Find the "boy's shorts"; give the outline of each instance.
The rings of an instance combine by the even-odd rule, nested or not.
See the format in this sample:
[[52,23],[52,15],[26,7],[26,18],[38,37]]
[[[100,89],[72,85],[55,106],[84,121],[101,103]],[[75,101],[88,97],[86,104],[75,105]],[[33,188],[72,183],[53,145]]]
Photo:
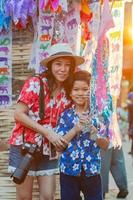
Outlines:
[[84,198],[84,200],[103,200],[101,180],[101,178],[99,174],[94,176],[87,177],[84,175],[79,176],[75,176],[67,175],[63,173],[60,173],[60,177],[61,195],[61,200],[81,200],[80,193],[82,191]]
[[[57,159],[53,160],[49,160],[49,156],[47,156],[43,155],[41,159],[34,159],[31,161],[30,168],[28,174],[30,176],[45,176],[54,175],[59,173],[58,161]],[[19,166],[21,162],[24,157],[25,156],[21,154],[21,145],[12,145],[10,146],[9,157],[9,164],[8,171],[9,173],[13,173],[18,166]]]

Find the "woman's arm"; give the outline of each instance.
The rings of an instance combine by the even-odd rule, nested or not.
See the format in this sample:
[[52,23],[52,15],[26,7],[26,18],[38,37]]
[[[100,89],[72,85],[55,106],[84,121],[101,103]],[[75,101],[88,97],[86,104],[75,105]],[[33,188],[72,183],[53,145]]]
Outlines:
[[34,131],[42,135],[43,136],[44,136],[52,143],[56,146],[59,147],[64,147],[65,141],[64,139],[54,132],[53,131],[52,129],[50,130],[44,127],[40,124],[33,120],[28,116],[29,109],[27,105],[26,104],[22,102],[18,102],[16,106],[16,109],[14,115],[15,120],[20,122],[21,123],[26,127],[29,128]]

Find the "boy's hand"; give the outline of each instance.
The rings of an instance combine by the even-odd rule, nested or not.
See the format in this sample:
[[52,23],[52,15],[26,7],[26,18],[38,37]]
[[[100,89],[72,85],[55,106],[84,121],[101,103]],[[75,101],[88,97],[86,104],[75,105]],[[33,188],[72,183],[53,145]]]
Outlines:
[[80,134],[83,129],[83,125],[80,121],[73,127],[75,128],[73,128],[76,133],[76,134]]
[[108,138],[97,138],[96,140],[96,144],[102,149],[107,150],[110,142]]
[[79,122],[82,127],[82,131],[84,132],[89,131],[91,124],[91,117],[87,115],[89,114],[86,113],[84,113],[80,115],[79,118]]

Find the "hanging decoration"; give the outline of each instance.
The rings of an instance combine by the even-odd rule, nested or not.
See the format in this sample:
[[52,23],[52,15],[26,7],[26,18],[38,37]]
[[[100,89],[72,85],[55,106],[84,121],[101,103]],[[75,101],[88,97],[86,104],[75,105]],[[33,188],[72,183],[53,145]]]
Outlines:
[[80,38],[78,38],[78,34],[80,21],[80,15],[78,10],[74,8],[76,7],[72,6],[70,10],[68,12],[65,19],[65,33],[67,40],[71,47],[73,51],[73,52],[77,53],[79,49],[80,45],[77,45],[78,40],[80,43]]
[[[118,84],[114,82],[118,79],[118,74],[121,73],[119,66],[122,59],[118,59],[121,46],[121,42],[118,42],[122,35],[120,29],[111,29],[112,33],[108,31],[113,27],[113,21],[109,6],[109,0],[83,0],[79,1],[63,0],[0,0],[0,36],[2,37],[10,32],[10,24],[12,19],[14,27],[20,30],[25,28],[32,23],[34,27],[34,41],[33,41],[31,57],[29,67],[35,69],[36,73],[41,73],[44,68],[40,65],[40,61],[48,56],[48,51],[51,44],[62,42],[68,42],[75,53],[85,56],[86,61],[84,66],[87,66],[89,70],[92,62],[92,57],[95,53],[95,57],[93,60],[92,79],[94,91],[96,95],[92,94],[94,104],[96,103],[98,111],[101,112],[108,106],[109,97],[107,89],[109,81],[108,78],[112,84],[110,87],[111,93],[116,93],[118,95],[120,78]],[[3,58],[5,59],[3,53],[7,51],[7,46],[3,46],[7,41],[6,37],[5,40],[1,40],[0,47],[0,73],[2,73],[0,77],[6,75],[9,81],[11,74],[9,69],[7,74],[4,74],[3,69],[5,65]],[[121,24],[120,21],[115,20],[117,15],[122,19],[121,11],[116,8],[117,7],[121,8],[121,0],[119,0],[113,4],[113,8],[112,12],[114,16],[115,24],[118,28],[118,23]],[[10,49],[10,45],[8,54],[4,54],[9,61],[8,65],[11,66],[10,62],[11,58]],[[1,82],[0,95],[3,96],[3,90],[1,89],[3,86],[2,77]],[[4,92],[5,96],[7,91],[9,95],[11,94],[9,86]],[[112,57],[108,56],[108,47]],[[108,70],[108,58],[111,64]],[[116,60],[120,63],[116,66],[115,64]],[[102,7],[102,16],[100,17]],[[6,84],[8,82],[4,82],[4,87]],[[107,116],[107,112],[103,113]],[[106,37],[108,34],[108,40]],[[107,45],[109,41],[109,46]]]
[[124,2],[121,0],[120,1],[116,1],[113,3],[112,10],[112,15],[114,20],[115,26],[115,27],[110,30],[109,30],[108,34],[110,51],[109,64],[109,73],[110,91],[112,96],[113,96],[115,103],[116,101],[116,100],[119,96],[120,92],[120,88],[122,75],[122,70],[123,62],[122,64],[123,58],[123,36],[124,18]]
[[98,0],[97,2],[91,3],[90,4],[90,8],[93,14],[93,16],[90,22],[89,23],[89,27],[91,34],[91,39],[87,41],[84,49],[82,53],[82,54],[85,58],[85,62],[83,66],[82,67],[82,68],[88,70],[91,74],[92,68],[92,64],[91,66],[93,56],[95,53],[97,46],[97,41],[99,28],[100,20],[101,3]]
[[37,11],[37,7],[36,0],[6,0],[5,3],[4,8],[5,16],[10,17],[12,17],[13,22],[16,28],[18,29],[27,28],[25,27],[29,24],[27,23],[31,23],[32,20],[31,20],[34,16]]
[[38,40],[38,63],[37,67],[40,67],[35,71],[41,72],[41,66],[39,65],[40,61],[46,58],[49,54],[48,55],[48,50],[51,45],[53,35],[54,25],[54,20],[55,14],[53,13],[48,13],[44,12],[46,13],[40,11],[39,21],[38,30],[38,37],[39,35]]
[[[109,0],[105,0],[103,6],[100,22],[97,39],[97,48],[95,53],[93,57],[92,67],[92,71],[91,90],[91,108],[94,113],[97,110],[98,115],[100,115],[101,121],[108,126],[109,124],[109,120],[112,114],[112,99],[107,88],[109,88],[108,75],[107,76],[108,71],[108,67],[109,47],[108,43],[109,44],[108,40],[106,36],[109,29],[114,26],[113,20],[110,9],[109,4]],[[112,134],[111,130],[110,133],[109,137],[112,139],[113,132]]]
[[96,53],[96,70],[97,74],[96,85],[96,90],[95,90],[97,106],[98,106],[98,110],[101,112],[106,106],[108,98],[107,97],[107,88],[106,81],[104,76],[104,72],[102,60],[102,56],[101,51],[103,48],[104,38],[106,38],[106,34],[109,29],[115,26],[114,25],[114,24],[110,9],[109,4],[109,0],[105,0],[104,2],[103,9],[101,17],[101,21],[99,29],[98,41]]
[[[33,23],[34,19],[35,14],[36,15],[38,7],[38,1],[36,0],[0,0],[0,33],[3,29],[7,31],[8,31],[10,24],[11,19],[15,28],[20,29],[18,30],[25,29],[29,24]],[[60,13],[63,11],[67,12],[68,8],[68,4],[67,0],[40,0],[39,6],[39,10],[40,9],[44,11],[49,11],[52,13],[56,12],[57,13],[59,14]]]
[[40,0],[40,5],[39,3],[40,9],[44,10],[42,11],[46,11],[51,10],[49,11],[53,13],[54,12],[61,13],[63,9],[64,10],[67,11],[67,0]]
[[92,17],[93,15],[87,0],[81,0],[81,4],[80,17],[82,33],[81,34],[81,46],[82,52],[85,47],[87,41],[91,39],[91,33],[89,29],[89,23],[92,19]]
[[66,34],[65,26],[66,20],[66,12],[63,12],[59,14],[55,13],[54,26],[53,35],[51,44],[62,43],[66,43],[68,42]]
[[112,142],[114,147],[121,147],[121,141],[120,132],[117,119],[117,109],[116,111],[117,106],[117,102],[119,97],[120,91],[121,82],[122,74],[122,70],[123,62],[122,64],[123,50],[123,37],[124,17],[124,4],[123,0],[118,0],[120,1],[114,1],[112,5],[112,15],[114,22],[115,26],[109,30],[107,35],[109,40],[109,57],[108,61],[109,65],[108,69],[109,83],[110,94],[112,97],[112,101],[113,107],[114,109],[112,114],[112,118],[109,129],[112,131],[113,135]]
[[40,61],[49,56],[48,51],[48,50],[51,45],[52,37],[53,37],[54,21],[55,14],[53,13],[43,12],[40,8],[39,11],[39,20],[36,27],[36,33],[34,37],[34,40],[32,48],[31,57],[30,61],[29,68],[34,68],[36,73],[41,73],[44,68],[43,66],[43,69],[40,65]]
[[5,6],[6,0],[1,0],[0,3],[0,32],[5,31],[9,31],[10,24],[11,20],[11,16],[7,16],[5,12]]
[[3,107],[11,105],[12,101],[12,87],[11,89],[12,83],[12,59],[11,61],[12,55],[11,56],[12,48],[12,38],[11,23],[9,29],[11,31],[5,32],[1,32],[0,35],[0,107]]
[[43,10],[47,11],[49,8],[51,12],[57,11],[57,10],[59,6],[59,0],[40,0],[40,8]]

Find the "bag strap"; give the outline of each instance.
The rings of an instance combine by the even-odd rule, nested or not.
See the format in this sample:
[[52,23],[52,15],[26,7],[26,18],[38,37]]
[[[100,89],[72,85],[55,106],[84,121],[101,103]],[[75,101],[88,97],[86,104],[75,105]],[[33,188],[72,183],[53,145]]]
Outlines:
[[[40,86],[39,97],[39,116],[42,121],[44,118],[44,111],[45,107],[44,102],[44,84],[41,76],[40,75],[36,75],[36,77],[38,77],[40,82]],[[25,140],[24,137],[24,130],[22,136],[23,144]]]
[[38,76],[40,81],[40,85],[39,98],[39,116],[42,121],[44,118],[44,107],[45,109],[44,100],[44,84],[41,76]]

